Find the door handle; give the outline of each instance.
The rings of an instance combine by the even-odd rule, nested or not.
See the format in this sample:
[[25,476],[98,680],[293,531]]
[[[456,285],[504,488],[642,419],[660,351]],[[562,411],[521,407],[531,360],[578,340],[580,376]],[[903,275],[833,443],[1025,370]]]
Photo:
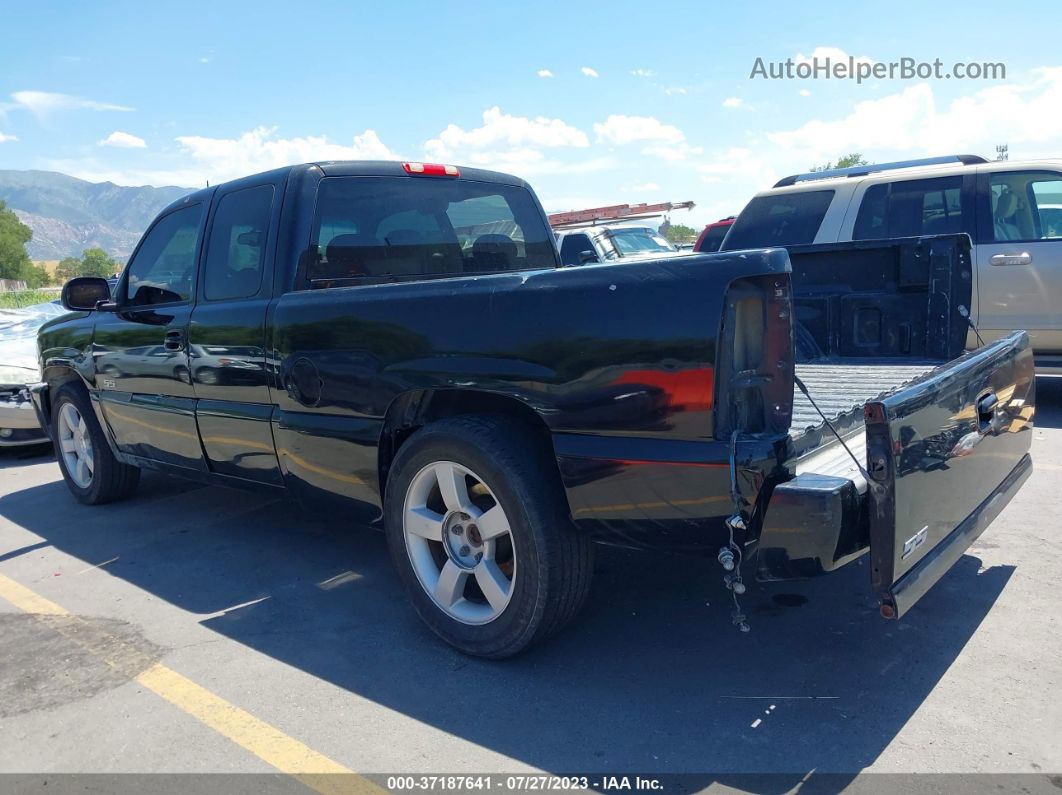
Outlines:
[[165,335],[164,348],[169,351],[179,351],[183,350],[185,343],[184,331],[180,329],[166,331]]
[[1033,259],[1031,254],[1027,252],[1023,252],[1019,254],[996,254],[991,256],[990,261],[991,265],[996,266],[1021,265],[1027,265],[1032,263]]

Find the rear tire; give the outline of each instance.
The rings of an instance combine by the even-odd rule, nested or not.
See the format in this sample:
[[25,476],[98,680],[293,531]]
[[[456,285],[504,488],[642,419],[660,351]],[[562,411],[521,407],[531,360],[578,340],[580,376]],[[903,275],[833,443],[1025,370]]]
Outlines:
[[[496,659],[512,656],[559,631],[579,612],[589,590],[593,566],[593,544],[571,523],[552,453],[540,437],[522,423],[500,416],[461,416],[435,422],[419,430],[403,444],[394,460],[385,495],[385,526],[392,559],[418,615],[441,638],[466,654]],[[461,508],[452,504],[459,491],[467,500]],[[458,486],[443,490],[446,480]]]
[[97,420],[86,391],[80,384],[67,384],[58,390],[52,403],[52,439],[57,459],[67,487],[78,501],[91,505],[102,504],[124,498],[133,492],[139,483],[140,469],[117,461],[108,443],[104,431]]

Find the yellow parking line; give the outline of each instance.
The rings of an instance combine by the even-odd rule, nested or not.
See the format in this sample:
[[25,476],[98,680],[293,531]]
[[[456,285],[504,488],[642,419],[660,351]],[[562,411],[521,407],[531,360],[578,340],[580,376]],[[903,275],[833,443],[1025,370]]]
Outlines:
[[[138,683],[270,765],[324,795],[337,795],[341,793],[378,793],[384,791],[379,786],[218,696],[184,676],[161,664],[155,663],[134,677]],[[0,596],[22,611],[39,616],[47,624],[76,642],[77,632],[69,633],[51,617],[59,616],[79,620],[64,608],[4,575],[0,575]],[[85,647],[109,665],[120,669],[138,661],[133,659],[138,653],[129,649],[120,659],[114,659],[114,648],[126,646],[115,637],[107,653],[96,647]]]
[[48,600],[22,585],[0,574],[0,596],[22,611],[33,614],[48,615],[69,615],[68,611],[55,603]]

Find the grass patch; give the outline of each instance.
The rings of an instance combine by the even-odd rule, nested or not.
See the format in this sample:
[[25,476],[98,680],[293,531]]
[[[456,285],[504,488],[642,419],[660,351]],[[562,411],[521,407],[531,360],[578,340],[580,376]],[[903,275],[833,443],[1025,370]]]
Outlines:
[[24,290],[0,292],[0,309],[22,308],[33,305],[45,303],[55,300],[59,297],[59,290],[51,289],[37,289],[35,290]]

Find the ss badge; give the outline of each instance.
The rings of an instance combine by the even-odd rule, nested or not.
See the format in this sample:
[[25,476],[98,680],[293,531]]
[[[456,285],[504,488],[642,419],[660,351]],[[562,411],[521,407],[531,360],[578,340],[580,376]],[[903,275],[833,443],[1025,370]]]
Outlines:
[[913,536],[904,542],[901,559],[905,559],[910,555],[918,548],[926,542],[928,534],[928,526],[925,526]]
[[112,389],[116,387],[116,382],[112,379],[106,379],[106,378],[101,381],[103,387]]

